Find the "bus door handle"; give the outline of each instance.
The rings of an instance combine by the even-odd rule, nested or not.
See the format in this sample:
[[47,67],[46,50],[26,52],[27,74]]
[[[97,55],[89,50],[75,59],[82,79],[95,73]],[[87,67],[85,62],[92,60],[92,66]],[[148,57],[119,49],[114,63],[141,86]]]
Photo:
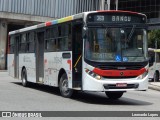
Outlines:
[[71,58],[71,54],[69,53],[62,53],[62,58],[66,59]]

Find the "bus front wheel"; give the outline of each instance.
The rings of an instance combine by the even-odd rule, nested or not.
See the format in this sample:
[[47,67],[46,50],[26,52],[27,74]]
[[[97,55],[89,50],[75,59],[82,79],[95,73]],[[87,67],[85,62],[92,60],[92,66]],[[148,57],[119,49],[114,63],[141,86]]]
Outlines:
[[124,92],[105,92],[105,93],[109,99],[119,99],[121,96],[122,98],[122,96]]
[[27,76],[26,70],[24,68],[22,71],[22,85],[25,87],[28,85]]
[[63,97],[70,98],[72,96],[73,92],[73,90],[68,88],[68,79],[66,74],[65,73],[61,76],[60,80],[59,85],[60,92]]

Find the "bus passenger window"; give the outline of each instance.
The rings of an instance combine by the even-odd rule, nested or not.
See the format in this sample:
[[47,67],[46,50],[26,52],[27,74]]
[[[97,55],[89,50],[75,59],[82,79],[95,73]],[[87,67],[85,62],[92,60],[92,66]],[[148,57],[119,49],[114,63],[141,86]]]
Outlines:
[[51,38],[51,29],[47,29],[46,32],[45,39],[47,39]]
[[51,51],[55,51],[56,49],[56,44],[55,39],[50,39],[52,40],[47,40],[47,50]]
[[63,45],[62,41],[63,43],[63,39],[62,38],[58,38],[57,50],[60,51],[61,51],[63,47],[62,43]]
[[29,37],[28,43],[29,41],[28,45],[29,43],[29,49],[28,47],[29,51],[29,52],[33,52],[34,50],[35,45],[34,47],[35,44],[34,33],[35,32],[31,32],[30,31],[29,35],[28,39]]
[[19,49],[20,48],[19,50],[21,53],[26,52],[26,47],[27,49],[26,44],[26,34],[25,33],[21,35],[20,45]]

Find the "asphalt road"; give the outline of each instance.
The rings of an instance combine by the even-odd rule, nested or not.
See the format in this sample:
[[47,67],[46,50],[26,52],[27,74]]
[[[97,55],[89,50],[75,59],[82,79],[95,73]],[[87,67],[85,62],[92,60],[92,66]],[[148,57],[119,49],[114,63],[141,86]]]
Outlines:
[[74,97],[69,99],[61,97],[58,89],[53,87],[46,86],[33,84],[26,88],[21,85],[21,81],[19,80],[14,79],[8,76],[6,72],[0,72],[0,111],[160,111],[160,95],[159,91],[150,90],[146,91],[133,91],[125,93],[119,100],[112,100],[108,99],[104,93],[84,92],[78,92]]

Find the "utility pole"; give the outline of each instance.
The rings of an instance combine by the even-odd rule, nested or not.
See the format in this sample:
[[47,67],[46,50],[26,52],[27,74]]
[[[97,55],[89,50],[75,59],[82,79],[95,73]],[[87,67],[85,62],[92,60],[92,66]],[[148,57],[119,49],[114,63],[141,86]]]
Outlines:
[[110,4],[111,4],[110,0],[107,0],[107,10],[110,10]]
[[100,9],[100,10],[104,10],[105,8],[105,0],[101,0]]
[[[157,38],[155,41],[155,66],[157,63],[157,51],[156,53],[157,47]],[[153,67],[156,69],[156,66]],[[154,81],[155,82],[156,82],[155,78]],[[156,74],[156,73],[155,72],[155,74]]]
[[116,10],[118,10],[118,0],[116,0]]
[[[114,2],[110,0],[101,0],[101,3],[100,3],[100,10],[111,10],[111,4],[113,4],[114,3],[116,7],[115,9],[118,10],[118,0],[114,0]],[[111,3],[112,2],[112,3]]]

